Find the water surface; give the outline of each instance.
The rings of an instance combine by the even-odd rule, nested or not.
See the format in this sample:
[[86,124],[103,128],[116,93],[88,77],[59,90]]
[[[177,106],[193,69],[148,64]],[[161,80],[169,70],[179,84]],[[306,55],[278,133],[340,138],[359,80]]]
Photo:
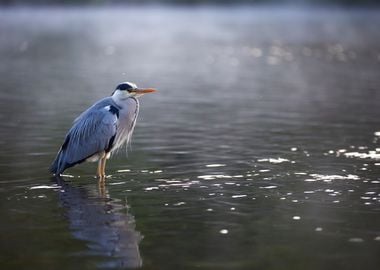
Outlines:
[[[374,269],[380,266],[380,181],[379,177],[380,159],[379,91],[380,79],[380,17],[378,11],[239,7],[235,8],[116,8],[90,9],[78,8],[0,9],[0,215],[0,261],[2,269],[84,269],[107,268],[185,269]],[[71,169],[61,178],[52,178],[47,171],[73,119],[96,100],[110,94],[118,83],[127,80],[144,87],[157,87],[161,92],[142,98],[140,114],[128,157],[123,149],[107,165],[108,180],[104,186],[95,179],[96,164],[87,164]]]

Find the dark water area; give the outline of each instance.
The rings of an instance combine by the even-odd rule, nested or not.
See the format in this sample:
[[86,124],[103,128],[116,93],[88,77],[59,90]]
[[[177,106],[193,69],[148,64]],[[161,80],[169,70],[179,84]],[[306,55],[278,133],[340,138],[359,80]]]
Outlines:
[[[380,264],[380,135],[379,111],[380,63],[380,10],[258,8],[241,6],[218,8],[205,7],[183,8],[2,8],[0,15],[0,269],[119,269],[128,268],[151,269],[377,269]],[[107,163],[107,183],[99,183],[95,177],[96,164],[87,163],[69,170],[60,178],[53,178],[47,170],[74,118],[95,101],[110,94],[118,82],[131,81],[142,87],[156,87],[160,92],[141,98],[141,110],[128,156],[123,149]]]

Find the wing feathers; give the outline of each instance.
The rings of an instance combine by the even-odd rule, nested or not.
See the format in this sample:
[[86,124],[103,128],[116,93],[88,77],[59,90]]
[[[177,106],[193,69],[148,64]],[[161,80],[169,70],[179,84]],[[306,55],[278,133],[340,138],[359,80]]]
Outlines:
[[79,116],[74,122],[73,126],[69,131],[61,148],[57,156],[50,169],[53,173],[60,174],[66,169],[84,161],[91,156],[103,151],[109,151],[112,147],[116,135],[118,124],[118,118],[117,114],[103,107],[101,108],[91,107],[91,108]]

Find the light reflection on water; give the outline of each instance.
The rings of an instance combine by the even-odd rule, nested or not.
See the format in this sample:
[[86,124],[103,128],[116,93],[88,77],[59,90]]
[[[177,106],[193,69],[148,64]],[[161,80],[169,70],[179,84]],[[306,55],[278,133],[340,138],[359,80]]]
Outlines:
[[[81,269],[129,267],[142,265],[141,269],[220,269],[321,269],[330,268],[339,269],[376,268],[379,264],[379,150],[378,101],[380,40],[378,11],[304,10],[268,8],[204,8],[65,9],[12,9],[0,11],[0,89],[0,143],[2,151],[0,158],[0,211],[1,217],[0,260],[5,268]],[[97,99],[110,94],[117,82],[126,80],[158,88],[159,94],[144,98],[130,153],[125,158],[124,149],[108,163],[106,187],[99,187],[94,175],[95,164],[87,164],[68,171],[63,181],[51,182],[47,169],[74,117]],[[120,16],[129,18],[121,25]]]

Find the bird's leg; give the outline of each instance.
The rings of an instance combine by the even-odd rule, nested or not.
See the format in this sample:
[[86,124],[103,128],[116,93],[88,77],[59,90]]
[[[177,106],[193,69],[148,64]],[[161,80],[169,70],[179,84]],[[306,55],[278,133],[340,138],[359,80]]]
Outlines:
[[103,178],[102,175],[102,159],[104,158],[100,158],[98,162],[97,174],[100,179]]
[[102,158],[101,162],[102,168],[102,175],[104,179],[106,175],[105,173],[106,159],[107,161],[106,155]]
[[105,175],[105,165],[106,155],[103,151],[103,153],[101,153],[100,157],[99,157],[97,173],[99,178],[102,179],[104,179]]

